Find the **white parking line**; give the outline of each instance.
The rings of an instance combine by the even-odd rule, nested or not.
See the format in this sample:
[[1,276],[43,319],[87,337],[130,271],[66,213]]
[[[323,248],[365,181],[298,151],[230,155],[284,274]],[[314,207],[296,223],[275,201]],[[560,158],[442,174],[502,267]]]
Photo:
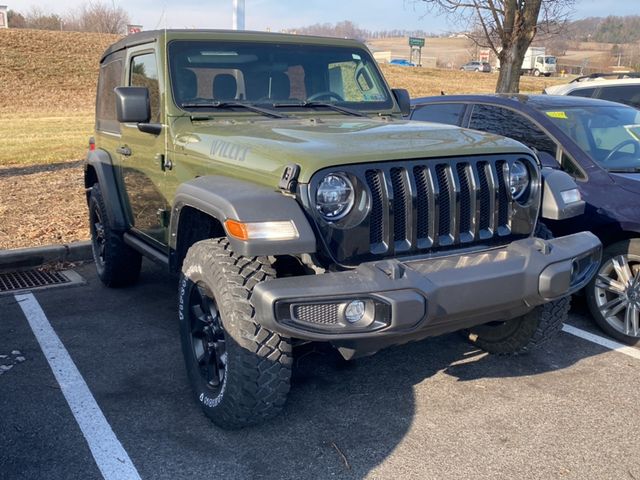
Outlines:
[[640,350],[627,346],[623,344],[600,336],[564,323],[562,330],[565,332],[599,345],[640,360]]
[[67,402],[86,440],[102,476],[107,480],[139,480],[140,476],[128,455],[114,433],[69,354],[49,322],[32,293],[14,295],[25,315],[48,362]]

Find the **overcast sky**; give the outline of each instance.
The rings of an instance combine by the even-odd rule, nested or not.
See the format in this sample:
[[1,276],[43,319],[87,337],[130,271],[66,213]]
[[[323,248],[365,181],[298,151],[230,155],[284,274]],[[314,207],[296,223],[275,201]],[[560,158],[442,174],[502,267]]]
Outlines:
[[[318,23],[351,20],[361,27],[372,30],[421,29],[431,33],[441,33],[457,29],[455,25],[450,25],[443,16],[425,15],[425,10],[415,0],[246,0],[246,28],[253,30],[264,30],[268,28],[274,31]],[[142,24],[146,30],[165,27],[162,13],[166,8],[167,28],[231,28],[232,0],[210,0],[206,1],[188,0],[175,1],[167,0],[113,0],[115,4],[120,5],[129,13],[133,23]],[[577,0],[573,19],[594,16],[640,14],[640,0]],[[35,6],[50,12],[62,14],[81,5],[84,0],[4,0],[9,8],[24,12]]]

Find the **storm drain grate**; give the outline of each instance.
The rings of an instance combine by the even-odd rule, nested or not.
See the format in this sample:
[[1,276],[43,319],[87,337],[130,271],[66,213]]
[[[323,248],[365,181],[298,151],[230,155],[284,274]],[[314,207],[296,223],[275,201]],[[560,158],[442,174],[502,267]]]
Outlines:
[[72,283],[72,280],[63,272],[49,272],[32,269],[28,270],[0,273],[0,292],[7,292],[19,290],[24,290],[48,286],[66,284]]

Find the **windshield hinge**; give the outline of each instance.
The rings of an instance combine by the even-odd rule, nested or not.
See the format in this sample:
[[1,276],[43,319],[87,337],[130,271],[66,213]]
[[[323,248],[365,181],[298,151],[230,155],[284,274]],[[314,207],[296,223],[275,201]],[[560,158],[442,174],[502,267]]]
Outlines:
[[294,194],[297,186],[297,181],[300,170],[300,166],[296,164],[290,164],[285,167],[278,185],[280,189],[288,193]]

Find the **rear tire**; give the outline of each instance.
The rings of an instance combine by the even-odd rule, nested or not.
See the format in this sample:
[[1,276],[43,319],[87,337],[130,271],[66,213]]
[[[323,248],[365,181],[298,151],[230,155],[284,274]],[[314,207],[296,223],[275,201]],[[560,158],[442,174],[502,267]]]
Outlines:
[[284,406],[290,386],[292,351],[290,339],[271,331],[258,323],[251,299],[254,287],[260,283],[275,278],[275,272],[266,257],[245,257],[235,254],[226,238],[199,241],[189,249],[183,264],[179,292],[179,311],[181,343],[189,379],[194,393],[204,413],[217,425],[226,429],[235,429],[263,422],[277,415]]
[[97,183],[92,186],[89,196],[89,214],[92,252],[98,276],[104,285],[111,287],[121,287],[134,284],[138,279],[140,275],[142,255],[124,243],[121,232],[114,231],[109,223],[106,206],[102,196],[100,187]]

